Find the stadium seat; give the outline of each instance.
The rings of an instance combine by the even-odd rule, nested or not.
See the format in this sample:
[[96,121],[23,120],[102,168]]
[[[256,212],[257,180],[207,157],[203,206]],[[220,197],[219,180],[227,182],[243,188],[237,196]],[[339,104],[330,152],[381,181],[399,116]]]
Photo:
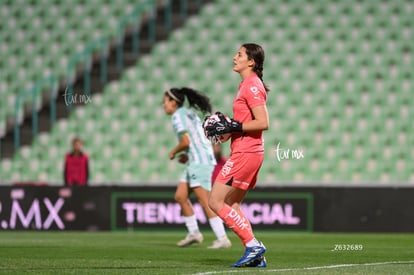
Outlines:
[[[0,95],[3,103],[4,96],[8,95],[13,104],[1,104],[0,109],[4,110],[0,120],[0,125],[5,123],[6,118],[14,116],[14,102],[17,95],[27,89],[32,87],[35,83],[52,74],[61,79],[66,78],[68,61],[71,56],[83,50],[87,44],[101,37],[114,38],[117,34],[116,24],[120,18],[132,10],[133,6],[127,1],[121,1],[115,5],[109,1],[98,2],[92,1],[75,1],[56,3],[33,1],[29,3],[22,3],[14,1],[8,1],[2,4],[2,23],[0,29],[0,34],[2,38],[0,70],[3,72],[0,78]],[[102,11],[99,17],[97,7]]]
[[[240,77],[231,71],[231,58],[242,42],[255,41],[264,46],[266,53],[264,80],[270,88],[268,103],[270,127],[265,134],[265,160],[259,176],[259,181],[282,183],[353,183],[404,183],[414,181],[414,169],[410,162],[414,156],[414,140],[410,134],[412,128],[413,82],[412,34],[411,29],[414,23],[412,2],[403,0],[371,2],[363,1],[319,1],[292,2],[267,0],[259,3],[252,10],[250,1],[239,1],[236,6],[228,0],[206,4],[199,15],[191,18],[184,27],[171,33],[168,40],[158,43],[150,54],[141,58],[135,65],[127,69],[119,81],[115,81],[106,86],[102,95],[92,95],[92,103],[75,111],[68,120],[59,122],[48,137],[41,135],[27,155],[40,156],[39,173],[23,167],[24,155],[19,154],[12,162],[4,163],[0,166],[11,181],[26,172],[33,178],[43,178],[47,173],[47,181],[56,183],[60,181],[62,157],[69,148],[70,138],[76,134],[85,139],[85,150],[91,155],[92,183],[176,182],[184,167],[166,157],[176,142],[169,117],[165,115],[161,105],[163,92],[170,87],[191,86],[209,95],[214,108],[229,114]],[[92,29],[107,33],[113,32],[113,25],[105,20],[107,15],[115,18],[130,8],[127,4],[114,4],[107,1],[98,10],[80,0],[76,5],[88,5],[79,15],[82,19],[72,20],[70,10],[63,9],[64,20],[72,32],[67,39],[79,39],[86,42],[88,31],[78,31],[76,26],[88,24]],[[279,141],[281,147],[292,150],[301,149],[305,156],[300,159],[277,160],[275,149]],[[52,57],[43,57],[34,64],[28,64],[21,76],[32,78],[30,71],[54,64],[57,70],[62,61],[54,62]],[[21,63],[28,62],[17,58],[23,50],[18,47],[9,58],[10,70],[17,71]],[[51,50],[62,58],[70,54],[72,49],[59,47],[60,42]],[[17,32],[6,37],[9,44],[24,38]],[[10,73],[0,79],[18,79],[15,73]],[[64,41],[58,30],[49,36]],[[45,52],[43,48],[34,47],[33,52]],[[226,153],[230,151],[227,142],[223,146]],[[46,158],[40,157],[43,151],[49,152]],[[28,37],[29,40],[37,41],[35,37]],[[25,29],[31,25],[23,22]]]

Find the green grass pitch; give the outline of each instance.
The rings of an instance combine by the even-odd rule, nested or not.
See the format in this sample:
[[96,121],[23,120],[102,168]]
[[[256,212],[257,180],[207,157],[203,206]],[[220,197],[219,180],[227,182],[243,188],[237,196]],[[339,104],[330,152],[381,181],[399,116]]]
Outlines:
[[[206,247],[214,240],[213,235],[209,231],[204,233],[205,239],[203,244],[178,249],[174,244],[185,235],[184,231],[143,231],[111,233],[61,232],[0,232],[0,274],[165,274],[334,274],[414,274],[414,234],[357,234],[313,233],[284,233],[268,231],[257,231],[256,236],[265,243],[268,249],[266,256],[269,266],[264,269],[249,268],[233,269],[228,267],[242,255],[244,250],[233,233],[229,232],[234,247],[223,250],[210,250]],[[363,245],[362,250],[352,250],[356,245]]]

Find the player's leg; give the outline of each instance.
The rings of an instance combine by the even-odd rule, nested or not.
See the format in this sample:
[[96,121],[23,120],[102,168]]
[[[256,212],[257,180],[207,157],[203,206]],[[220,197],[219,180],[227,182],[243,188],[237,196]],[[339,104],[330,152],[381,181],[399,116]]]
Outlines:
[[194,243],[202,243],[203,237],[200,232],[195,214],[191,203],[189,197],[191,190],[189,187],[187,182],[180,181],[178,185],[176,190],[175,197],[176,202],[180,205],[184,221],[188,231],[188,233],[185,239],[178,241],[177,245],[181,247],[190,245]]
[[249,232],[251,232],[251,236],[248,237],[250,238],[246,238],[246,242],[242,243],[247,247],[250,247],[259,246],[260,242],[254,237],[254,234],[250,223],[248,219],[245,215],[241,208],[241,203],[245,197],[248,191],[235,188],[230,192],[229,192],[225,199],[225,204],[226,204],[230,205],[233,209],[237,211],[241,218],[248,222]]
[[189,187],[187,182],[183,182],[181,180],[177,186],[174,198],[176,202],[180,205],[183,216],[186,217],[194,215],[193,207],[189,198],[191,191]]
[[209,205],[213,210],[240,239],[246,248],[244,255],[231,267],[266,267],[266,261],[263,255],[266,251],[265,246],[255,238],[249,221],[241,209],[240,205],[245,196],[248,191],[218,183],[213,186],[209,201]]
[[[239,189],[226,185],[218,183],[214,185],[210,195],[209,202],[210,207],[225,223],[240,239],[244,245],[248,242],[254,239],[250,223],[241,210],[237,203],[242,201],[242,200],[247,192],[248,191]],[[236,208],[231,207],[234,205]]]
[[226,248],[231,247],[231,242],[228,238],[224,227],[223,222],[220,217],[219,217],[212,211],[208,205],[209,191],[200,186],[193,188],[194,192],[207,217],[209,221],[210,226],[212,229],[217,239],[213,243],[209,248],[213,249]]
[[212,209],[226,224],[239,237],[246,249],[245,254],[233,265],[234,267],[251,266],[252,263],[260,260],[266,249],[262,243],[256,240],[252,230],[251,224],[243,212],[240,206],[249,189],[254,187],[257,179],[257,174],[263,160],[263,155],[255,154],[250,154],[247,156],[244,154],[232,155],[223,168],[222,172],[218,176],[211,192],[209,200],[209,205]]
[[191,164],[188,168],[189,173],[190,177],[190,187],[194,192],[207,217],[208,217],[210,226],[218,239],[208,248],[226,248],[231,246],[231,243],[226,234],[223,222],[208,206],[208,199],[211,188],[211,176],[214,169],[214,165],[202,164]]

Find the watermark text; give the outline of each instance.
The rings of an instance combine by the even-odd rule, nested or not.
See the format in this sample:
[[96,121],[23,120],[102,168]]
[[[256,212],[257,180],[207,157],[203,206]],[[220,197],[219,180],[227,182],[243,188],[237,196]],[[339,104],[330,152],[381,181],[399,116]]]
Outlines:
[[70,92],[67,87],[63,95],[65,103],[66,106],[68,107],[72,105],[82,104],[85,105],[91,103],[92,101],[90,94],[81,93],[81,94],[73,92],[73,88]]
[[276,155],[277,158],[280,163],[281,160],[296,159],[300,159],[304,158],[304,151],[303,153],[302,149],[285,149],[280,147],[280,142],[279,142],[275,151]]

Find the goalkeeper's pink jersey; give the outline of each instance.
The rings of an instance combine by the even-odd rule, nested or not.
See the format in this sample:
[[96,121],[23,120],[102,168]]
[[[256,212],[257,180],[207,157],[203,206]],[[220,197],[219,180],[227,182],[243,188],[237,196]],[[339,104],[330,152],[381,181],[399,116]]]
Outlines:
[[[247,122],[253,120],[252,108],[257,106],[266,105],[267,93],[262,82],[258,76],[253,73],[241,82],[233,104],[233,118],[241,122]],[[263,131],[253,131],[255,132],[243,133],[233,132],[232,134],[231,147],[232,153],[245,152],[264,152]]]

